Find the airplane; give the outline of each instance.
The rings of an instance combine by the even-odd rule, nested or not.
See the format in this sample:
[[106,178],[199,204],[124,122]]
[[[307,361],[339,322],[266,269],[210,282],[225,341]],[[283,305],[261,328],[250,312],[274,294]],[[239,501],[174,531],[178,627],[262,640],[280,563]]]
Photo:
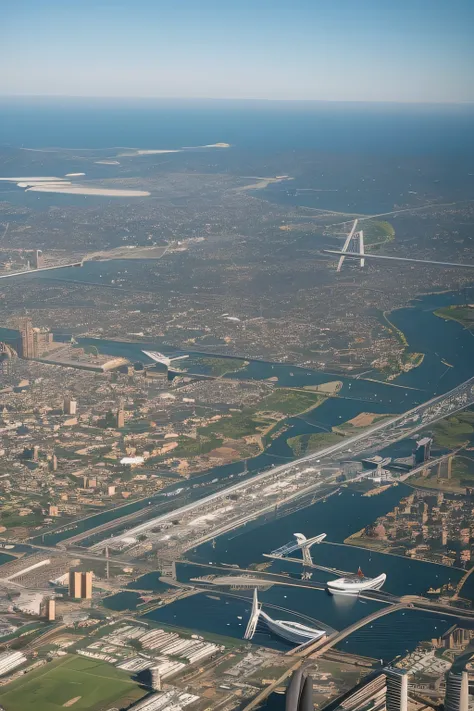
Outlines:
[[170,358],[159,352],[155,351],[145,351],[141,351],[154,361],[163,365],[169,368],[173,362],[189,358],[189,355],[184,355]]

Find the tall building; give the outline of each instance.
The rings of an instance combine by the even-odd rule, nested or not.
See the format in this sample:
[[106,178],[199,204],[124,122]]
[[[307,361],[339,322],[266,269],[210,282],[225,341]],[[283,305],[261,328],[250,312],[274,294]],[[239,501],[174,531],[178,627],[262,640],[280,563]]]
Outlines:
[[384,671],[387,680],[386,703],[387,711],[407,711],[408,707],[408,671],[404,669],[400,669],[391,667],[387,667]]
[[432,439],[428,437],[424,437],[417,441],[415,450],[413,452],[413,465],[416,466],[422,464],[430,459]]
[[92,599],[92,572],[90,571],[85,572],[75,571],[70,571],[69,576],[69,597],[76,599]]
[[39,269],[43,267],[44,267],[44,259],[42,251],[43,250],[37,249],[33,251],[33,257],[32,261],[34,270],[35,269]]
[[69,571],[69,597],[76,599],[81,599],[81,586],[82,588],[81,581],[82,581],[81,576],[81,572],[75,571]]
[[84,599],[92,599],[92,577],[93,573],[90,571],[82,573],[81,588],[81,597]]
[[63,410],[64,414],[71,415],[75,415],[77,412],[77,402],[74,398],[66,397],[63,402]]
[[54,621],[56,618],[56,604],[54,599],[52,598],[51,598],[47,600],[46,614],[48,621]]
[[22,358],[27,359],[35,358],[37,356],[35,344],[34,332],[31,319],[25,317],[20,324],[20,352],[19,354]]
[[466,671],[456,672],[450,670],[447,675],[446,682],[446,688],[445,703],[444,705],[445,711],[468,711],[469,701],[469,687],[468,674]]
[[33,328],[33,336],[35,352],[35,357],[41,356],[44,352],[48,352],[53,344],[53,334],[46,328]]
[[157,691],[161,691],[162,687],[161,680],[160,667],[153,667],[149,669],[150,681],[150,685],[153,690]]
[[116,427],[119,428],[123,428],[125,424],[125,415],[123,407],[121,407],[117,410],[116,419]]

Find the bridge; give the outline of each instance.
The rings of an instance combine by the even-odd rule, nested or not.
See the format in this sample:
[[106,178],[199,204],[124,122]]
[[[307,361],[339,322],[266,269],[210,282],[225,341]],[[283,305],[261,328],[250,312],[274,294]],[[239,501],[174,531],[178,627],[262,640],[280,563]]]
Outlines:
[[474,573],[474,566],[467,571],[466,572],[459,582],[456,588],[455,594],[452,599],[458,599],[460,595],[462,589],[465,584],[470,576]]
[[82,260],[71,263],[57,265],[41,267],[37,269],[27,269],[17,272],[13,272],[5,274],[0,274],[0,279],[16,277],[20,276],[24,276],[54,270],[67,268],[74,267],[83,267],[83,260]]
[[359,219],[355,219],[349,235],[347,237],[342,249],[339,253],[341,255],[339,259],[336,271],[340,272],[342,268],[345,257],[350,255],[352,256],[357,253],[360,257],[360,266],[364,268],[365,260],[364,240],[363,231],[355,231]]
[[408,598],[388,607],[377,611],[361,619],[343,630],[323,639],[307,643],[288,652],[286,656],[295,658],[295,662],[285,670],[281,676],[263,689],[244,707],[242,711],[250,711],[260,706],[262,702],[290,676],[292,672],[299,668],[309,660],[317,659],[354,632],[375,620],[403,609],[415,608],[444,615],[454,616],[460,619],[474,619],[474,611],[470,613],[465,610],[459,610],[459,614],[455,612],[453,608],[448,608],[448,613],[445,606],[426,603],[420,598],[420,602],[412,601]]
[[283,546],[271,552],[268,557],[275,558],[283,558],[289,555],[289,554],[298,550],[302,550],[304,564],[312,566],[313,564],[310,549],[314,544],[322,542],[326,536],[325,532],[316,536],[308,540],[305,535],[300,533],[295,533],[296,542],[291,541]]
[[313,659],[317,658],[322,655],[326,651],[339,643],[354,632],[374,621],[385,616],[409,607],[410,603],[400,602],[389,606],[384,607],[357,621],[343,630],[334,634],[327,638],[299,646],[287,653],[288,656],[295,655],[309,657]]
[[330,255],[338,256],[340,257],[337,270],[339,273],[342,262],[345,258],[361,259],[361,263],[366,259],[384,260],[393,261],[435,265],[449,267],[474,269],[474,264],[464,263],[455,263],[432,260],[427,260],[412,258],[397,256],[389,256],[364,252],[362,247],[357,250],[348,250],[347,248],[342,250],[336,250],[324,249],[323,252]]

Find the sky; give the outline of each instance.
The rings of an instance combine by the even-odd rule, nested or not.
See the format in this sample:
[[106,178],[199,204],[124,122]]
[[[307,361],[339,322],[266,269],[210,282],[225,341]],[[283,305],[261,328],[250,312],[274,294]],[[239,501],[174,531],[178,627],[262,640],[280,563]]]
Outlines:
[[0,0],[0,95],[30,95],[266,99],[289,100],[429,102],[474,102],[474,0]]

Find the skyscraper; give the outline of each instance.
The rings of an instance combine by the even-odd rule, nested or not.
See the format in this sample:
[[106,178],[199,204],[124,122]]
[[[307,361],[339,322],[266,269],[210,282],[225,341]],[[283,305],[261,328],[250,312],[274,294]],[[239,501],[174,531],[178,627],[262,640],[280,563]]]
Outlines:
[[123,428],[125,423],[125,415],[123,407],[121,405],[117,411],[116,420],[116,424],[117,428]]
[[384,671],[387,679],[386,704],[387,711],[407,711],[408,705],[408,671],[404,669],[400,669],[391,667],[387,667]]
[[48,621],[54,621],[56,618],[56,604],[54,599],[50,598],[47,602],[46,610],[46,614]]
[[69,576],[69,597],[76,599],[81,599],[81,572],[77,571],[70,571]]
[[69,576],[69,597],[76,599],[92,599],[92,572],[90,571],[85,572],[75,571],[70,571]]
[[33,269],[39,269],[43,267],[44,267],[44,259],[42,251],[43,250],[37,249],[33,251],[33,260],[32,258],[33,265]]
[[417,441],[415,450],[413,452],[413,465],[416,466],[425,462],[429,460],[431,452],[432,439],[428,437],[424,437]]
[[92,599],[92,574],[91,570],[86,572],[82,573],[81,586],[81,598],[86,599]]
[[465,671],[455,672],[450,670],[447,675],[446,682],[445,711],[468,711],[469,691],[468,673]]
[[71,415],[75,415],[77,411],[77,401],[74,399],[70,397],[66,397],[63,402],[63,410],[64,414]]
[[20,345],[20,354],[23,359],[30,359],[36,357],[37,353],[36,354],[34,332],[31,320],[32,319],[26,318],[22,320],[20,327],[20,336],[21,340]]

